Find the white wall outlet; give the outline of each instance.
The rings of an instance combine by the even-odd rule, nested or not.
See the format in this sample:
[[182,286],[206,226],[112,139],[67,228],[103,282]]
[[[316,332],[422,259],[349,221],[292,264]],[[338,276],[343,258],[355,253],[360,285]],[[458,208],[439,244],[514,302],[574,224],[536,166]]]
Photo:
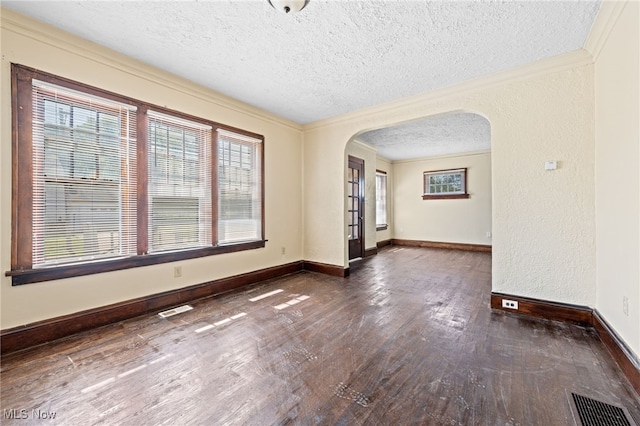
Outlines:
[[552,170],[556,170],[558,165],[557,166],[557,161],[546,161],[545,164],[545,170],[549,171]]
[[174,269],[174,278],[178,278],[182,276],[182,266],[175,266]]
[[518,309],[518,302],[516,301],[504,299],[502,299],[502,307],[516,310]]
[[624,315],[629,316],[629,300],[627,296],[623,296],[623,311]]
[[486,237],[488,238],[492,238],[492,233],[491,231],[487,231],[486,233]]

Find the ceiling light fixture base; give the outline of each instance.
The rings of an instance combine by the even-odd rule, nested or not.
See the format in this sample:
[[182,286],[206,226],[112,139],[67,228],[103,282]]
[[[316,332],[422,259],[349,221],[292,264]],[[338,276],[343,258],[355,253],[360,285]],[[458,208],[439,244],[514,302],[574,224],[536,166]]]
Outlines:
[[308,5],[310,0],[268,0],[270,5],[277,10],[287,14],[293,14],[298,12]]

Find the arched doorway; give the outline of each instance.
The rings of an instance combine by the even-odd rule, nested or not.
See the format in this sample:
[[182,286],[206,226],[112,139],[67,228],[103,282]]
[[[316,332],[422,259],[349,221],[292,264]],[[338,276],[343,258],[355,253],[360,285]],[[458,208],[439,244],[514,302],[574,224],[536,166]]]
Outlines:
[[[403,242],[409,244],[453,244],[474,246],[490,250],[492,234],[491,130],[489,121],[480,114],[456,111],[436,115],[359,133],[350,140],[345,150],[347,157],[360,155],[364,164],[364,201],[362,229],[364,233],[365,253],[375,250],[378,245],[393,242]],[[376,194],[376,173],[384,173],[387,186],[386,207],[388,211],[388,226],[384,229],[376,228]],[[427,173],[444,172],[445,177],[436,176],[437,179],[453,179],[460,182],[460,172],[466,178],[464,192],[465,196],[456,197],[448,192],[461,191],[457,186],[440,184],[429,187],[426,183]],[[353,210],[347,182],[347,238],[351,237]],[[425,197],[429,189],[443,193],[441,197]],[[456,177],[450,178],[451,173],[459,173]]]

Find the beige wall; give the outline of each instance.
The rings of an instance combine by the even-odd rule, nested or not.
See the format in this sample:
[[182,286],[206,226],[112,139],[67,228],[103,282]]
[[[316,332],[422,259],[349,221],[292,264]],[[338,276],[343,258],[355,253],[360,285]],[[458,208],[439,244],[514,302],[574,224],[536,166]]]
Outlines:
[[[637,2],[629,2],[625,7],[596,60],[595,71],[596,211],[597,246],[596,265],[596,308],[615,329],[636,354],[640,356],[640,150],[640,104],[639,97],[640,7]],[[628,315],[623,312],[623,297],[628,298]]]
[[392,239],[394,234],[394,228],[393,224],[394,220],[394,194],[393,190],[395,181],[392,162],[382,157],[377,157],[376,162],[376,169],[387,173],[387,229],[378,231],[376,233],[376,242],[386,241]]
[[[408,161],[397,161],[393,163],[394,177],[394,238],[414,240],[491,245],[491,238],[487,238],[487,232],[491,232],[491,154],[487,152],[468,155],[448,156]],[[467,168],[467,190],[470,195],[469,199],[423,200],[423,172],[459,168]]]
[[[593,64],[590,55],[583,50],[504,74],[380,106],[305,126],[304,141],[305,192],[318,195],[304,198],[305,259],[346,266],[345,222],[339,223],[335,218],[344,216],[344,148],[351,137],[361,132],[438,114],[462,111],[479,113],[490,121],[492,132],[492,180],[493,290],[518,295],[592,306],[595,302],[594,134]],[[545,160],[559,160],[560,168],[550,173],[544,170]],[[396,175],[396,190],[400,184]]]
[[11,103],[10,63],[15,62],[118,93],[265,135],[265,170],[266,248],[176,262],[182,267],[182,278],[173,278],[173,264],[144,267],[83,277],[12,287],[10,278],[3,275],[0,282],[1,308],[0,327],[4,329],[44,319],[160,292],[299,260],[302,256],[302,165],[301,128],[295,124],[225,97],[97,46],[29,20],[7,10],[2,10],[2,34],[0,160],[0,266],[4,272],[10,270],[11,200]]

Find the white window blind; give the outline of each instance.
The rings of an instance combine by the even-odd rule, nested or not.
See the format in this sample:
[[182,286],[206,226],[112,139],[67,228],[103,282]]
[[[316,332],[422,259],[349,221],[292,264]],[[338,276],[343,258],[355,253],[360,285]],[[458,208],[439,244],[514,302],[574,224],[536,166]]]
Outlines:
[[135,174],[136,154],[136,116],[135,107],[33,79],[32,83],[33,109],[32,123],[33,139],[33,268],[37,267],[117,257],[136,254],[136,178]]
[[243,241],[262,240],[262,172],[261,168],[262,152],[262,141],[245,135],[217,128],[218,145],[218,242],[222,244]]
[[376,227],[387,226],[387,177],[386,173],[377,172],[376,175]]
[[156,112],[148,111],[148,155],[149,245],[149,253],[156,252],[187,249],[210,246],[212,237],[211,180],[211,126]]

